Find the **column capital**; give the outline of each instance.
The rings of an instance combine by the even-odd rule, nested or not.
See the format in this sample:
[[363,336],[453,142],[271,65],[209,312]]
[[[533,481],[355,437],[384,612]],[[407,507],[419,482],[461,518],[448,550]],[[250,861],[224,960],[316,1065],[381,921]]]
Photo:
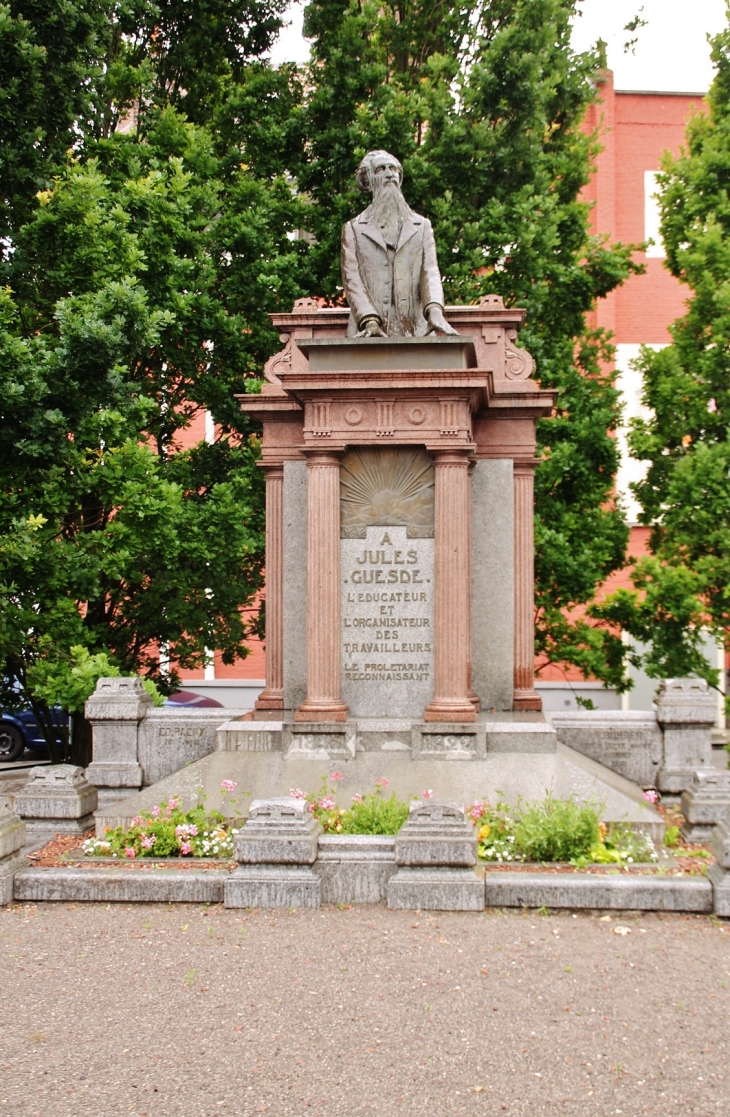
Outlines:
[[435,465],[441,467],[447,467],[451,466],[460,467],[467,467],[471,464],[472,448],[467,446],[454,448],[434,449],[430,451],[434,460]]
[[339,446],[329,447],[319,447],[304,446],[301,451],[307,461],[308,465],[312,465],[319,464],[339,467],[341,457],[345,449]]

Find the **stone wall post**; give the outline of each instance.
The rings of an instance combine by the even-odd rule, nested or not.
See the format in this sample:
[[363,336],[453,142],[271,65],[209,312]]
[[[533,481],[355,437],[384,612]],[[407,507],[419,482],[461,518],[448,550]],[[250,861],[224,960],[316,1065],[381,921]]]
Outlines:
[[0,796],[0,907],[9,904],[13,898],[13,885],[15,873],[21,869],[27,867],[27,862],[20,853],[26,842],[26,825],[13,810],[9,799]]
[[93,759],[85,773],[90,783],[100,789],[102,802],[121,797],[141,788],[144,779],[138,756],[138,734],[140,723],[153,705],[153,701],[144,688],[140,677],[128,678],[102,678],[98,680],[95,692],[85,705],[85,716],[92,726],[93,740]]
[[266,467],[266,553],[265,557],[266,649],[266,686],[255,703],[255,710],[282,710],[284,705],[283,694],[283,493],[284,474],[283,463]]
[[434,617],[434,696],[423,714],[426,721],[454,722],[461,723],[475,721],[476,709],[471,697],[470,665],[471,661],[470,636],[471,587],[470,582],[470,516],[471,508],[469,480],[470,463],[468,450],[434,451],[435,473],[435,572]]
[[308,722],[346,721],[348,709],[340,695],[341,672],[340,662],[340,456],[338,452],[319,450],[307,454],[307,697],[295,713],[295,720]]
[[542,710],[542,702],[534,687],[534,470],[537,460],[523,461],[515,460],[514,465],[514,625],[514,710]]
[[716,717],[716,702],[705,680],[694,678],[663,679],[656,701],[657,720],[663,732],[663,757],[657,780],[658,789],[665,794],[678,796],[689,788],[696,772],[705,769],[712,769],[711,729]]

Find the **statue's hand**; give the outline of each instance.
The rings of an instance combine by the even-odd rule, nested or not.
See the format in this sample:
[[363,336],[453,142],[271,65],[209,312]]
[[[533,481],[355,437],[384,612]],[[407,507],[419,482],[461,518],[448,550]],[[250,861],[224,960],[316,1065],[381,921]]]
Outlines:
[[379,319],[375,317],[365,318],[361,323],[361,329],[355,336],[359,338],[364,337],[387,336],[381,326]]
[[459,332],[451,326],[445,319],[443,311],[441,307],[437,305],[433,305],[428,308],[427,314],[429,325],[428,334],[437,333],[441,333],[449,335],[455,335]]

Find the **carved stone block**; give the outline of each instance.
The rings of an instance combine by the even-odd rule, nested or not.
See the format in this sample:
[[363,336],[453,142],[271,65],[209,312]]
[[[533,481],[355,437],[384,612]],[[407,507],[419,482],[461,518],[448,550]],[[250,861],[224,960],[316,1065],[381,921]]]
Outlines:
[[293,864],[308,865],[313,863],[317,856],[317,843],[321,828],[309,811],[309,804],[304,800],[285,798],[252,801],[247,822],[236,837],[234,845],[235,858],[241,863],[254,864]]
[[396,837],[396,863],[400,866],[474,866],[477,862],[477,835],[474,827],[460,804],[438,800],[430,800],[423,802],[413,802],[410,807],[409,818]]
[[689,787],[681,796],[681,809],[686,821],[681,828],[684,838],[691,842],[704,841],[712,837],[714,827],[719,823],[730,806],[730,772],[722,772],[714,769],[696,772]]
[[486,732],[483,726],[469,726],[454,724],[427,723],[412,727],[412,747],[414,760],[443,760],[454,761],[483,760],[486,755]]
[[98,791],[86,781],[83,768],[67,764],[43,766],[32,768],[25,788],[15,796],[15,807],[19,815],[27,821],[28,830],[32,832],[41,829],[54,829],[60,832],[80,833],[93,824],[92,812],[98,807]]
[[0,796],[0,860],[9,857],[25,845],[26,837],[26,825],[12,808],[9,799]]

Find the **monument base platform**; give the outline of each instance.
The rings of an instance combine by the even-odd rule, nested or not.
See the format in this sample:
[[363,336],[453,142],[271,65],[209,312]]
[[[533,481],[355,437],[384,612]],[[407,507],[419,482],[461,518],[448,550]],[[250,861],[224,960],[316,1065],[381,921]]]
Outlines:
[[[251,799],[287,796],[292,788],[313,793],[334,770],[342,775],[337,785],[339,803],[346,805],[353,795],[369,792],[381,778],[387,780],[386,796],[394,790],[401,799],[420,798],[424,791],[432,791],[436,797],[467,804],[481,798],[510,802],[542,799],[547,791],[560,798],[594,799],[601,804],[604,822],[629,822],[660,842],[665,824],[656,810],[644,799],[642,789],[593,760],[558,743],[554,732],[539,712],[479,714],[474,724],[429,723],[404,719],[361,719],[340,723],[296,723],[292,721],[230,721],[218,729],[219,750],[119,802],[100,807],[95,816],[97,835],[103,836],[104,828],[127,824],[129,819],[172,795],[181,796],[187,808],[202,788],[209,808],[218,808],[231,817],[242,815]],[[235,780],[237,804],[221,791],[222,780]]]

